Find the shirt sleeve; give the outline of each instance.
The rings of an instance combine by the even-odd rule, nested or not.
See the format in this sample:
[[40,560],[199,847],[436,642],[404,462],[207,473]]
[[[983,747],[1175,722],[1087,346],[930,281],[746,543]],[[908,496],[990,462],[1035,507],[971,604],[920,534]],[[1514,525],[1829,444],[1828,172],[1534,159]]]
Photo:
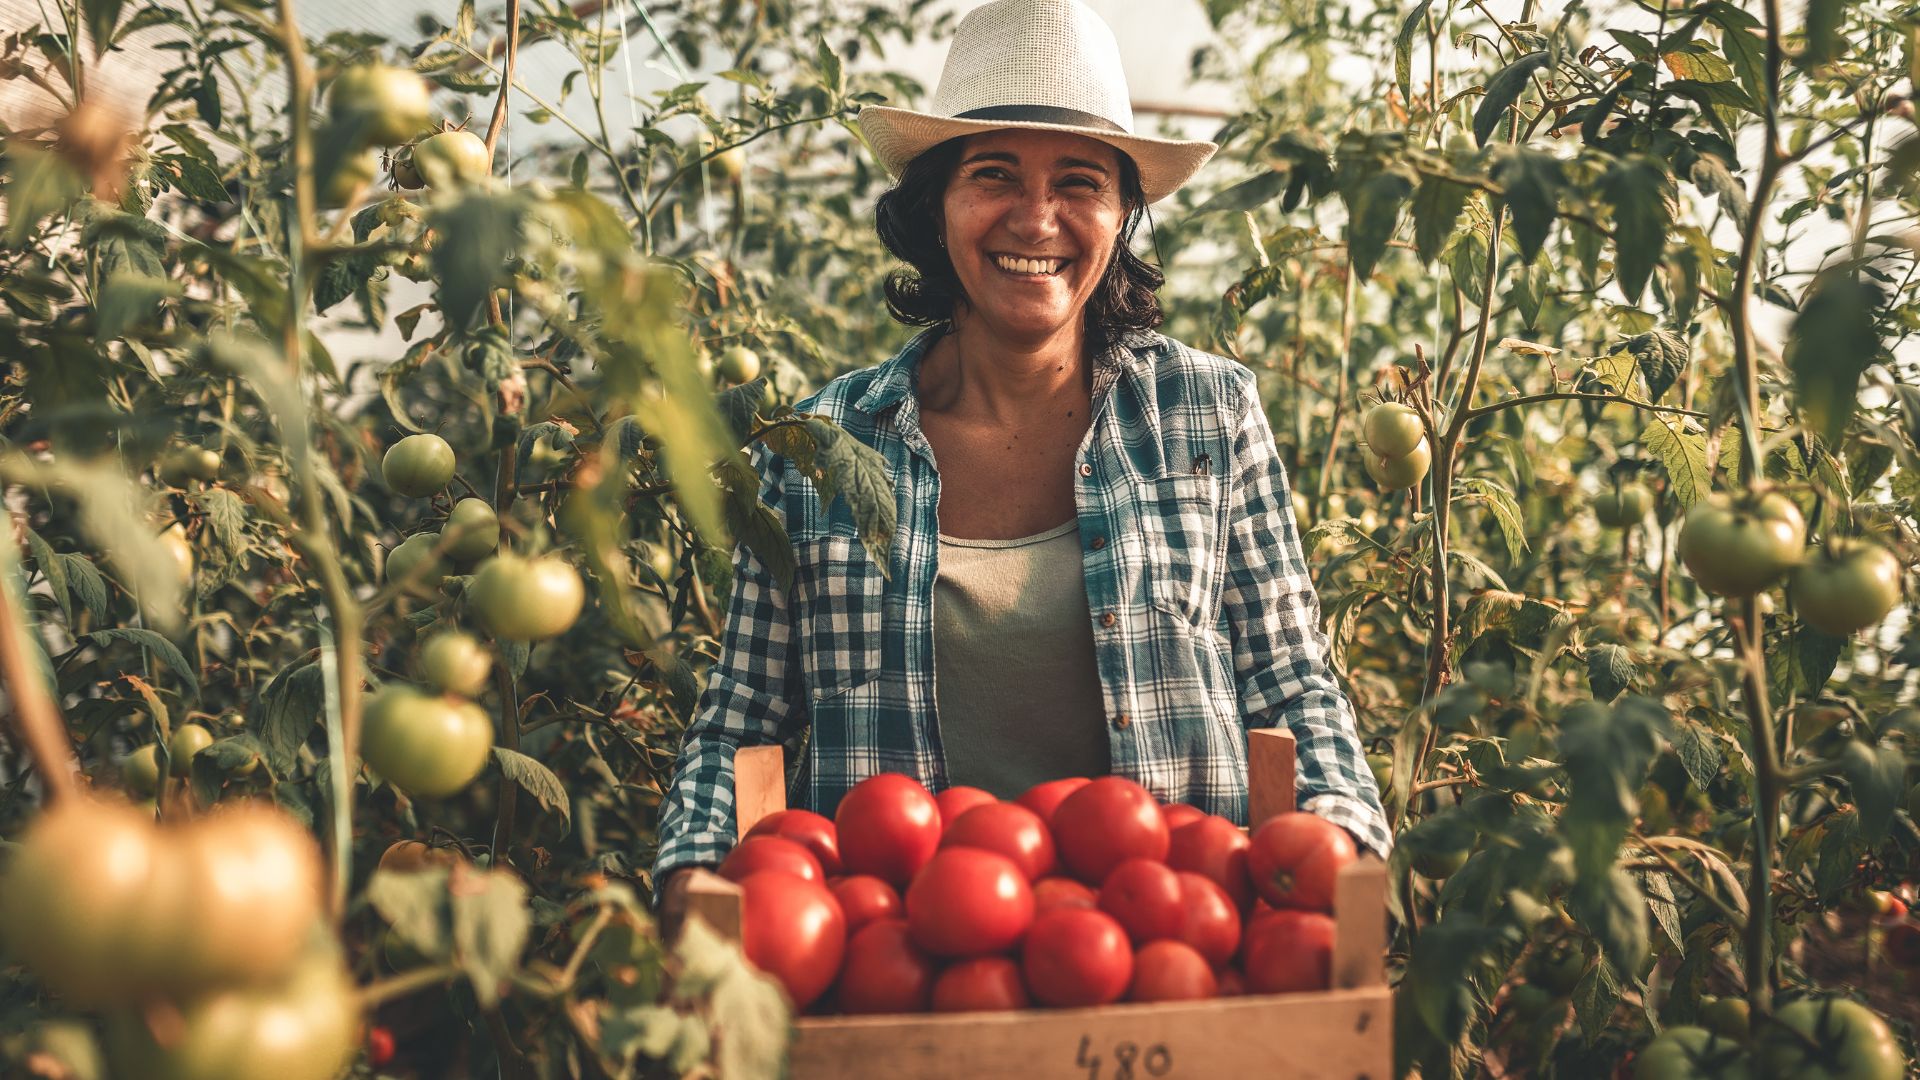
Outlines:
[[[741,747],[772,744],[796,730],[805,720],[800,665],[790,657],[794,635],[789,592],[781,587],[764,562],[744,544],[736,544],[733,554],[733,584],[719,653],[686,731],[672,778],[663,796],[658,823],[659,850],[653,867],[654,882],[680,867],[717,864],[737,841],[734,795],[734,752]],[[781,505],[783,462],[762,445],[755,445],[753,457],[761,478],[761,500],[776,508]]]
[[1320,609],[1294,519],[1290,487],[1268,422],[1250,378],[1243,384],[1242,411],[1233,449],[1234,474],[1224,604],[1232,634],[1233,659],[1242,713],[1250,727],[1286,726],[1296,739],[1296,789],[1299,808],[1345,827],[1366,848],[1385,857],[1393,842],[1373,775],[1367,766],[1350,704],[1327,664],[1328,643],[1321,627]]

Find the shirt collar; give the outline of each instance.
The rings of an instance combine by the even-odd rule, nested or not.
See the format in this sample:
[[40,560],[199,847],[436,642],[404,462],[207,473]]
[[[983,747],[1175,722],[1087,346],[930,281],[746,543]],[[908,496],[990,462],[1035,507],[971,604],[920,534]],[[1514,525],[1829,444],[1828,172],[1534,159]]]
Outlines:
[[[867,390],[854,404],[855,409],[877,416],[913,394],[919,362],[944,334],[939,328],[929,328],[919,333],[889,360],[882,364]],[[1153,351],[1165,340],[1156,331],[1144,330],[1126,332],[1108,349],[1094,358],[1092,398],[1097,401],[1125,374],[1143,380],[1150,375],[1153,365]]]

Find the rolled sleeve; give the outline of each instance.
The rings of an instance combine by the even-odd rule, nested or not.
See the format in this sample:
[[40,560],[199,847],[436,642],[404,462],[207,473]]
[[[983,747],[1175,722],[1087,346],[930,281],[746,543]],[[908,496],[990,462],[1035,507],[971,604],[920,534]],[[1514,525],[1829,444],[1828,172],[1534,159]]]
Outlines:
[[1293,516],[1290,489],[1269,425],[1250,374],[1243,384],[1242,414],[1234,444],[1235,469],[1224,601],[1232,634],[1233,660],[1242,714],[1250,727],[1286,726],[1295,738],[1297,800],[1299,807],[1346,827],[1363,846],[1384,857],[1393,843],[1377,788],[1366,762],[1349,702],[1327,664],[1328,642],[1321,628],[1320,609]]

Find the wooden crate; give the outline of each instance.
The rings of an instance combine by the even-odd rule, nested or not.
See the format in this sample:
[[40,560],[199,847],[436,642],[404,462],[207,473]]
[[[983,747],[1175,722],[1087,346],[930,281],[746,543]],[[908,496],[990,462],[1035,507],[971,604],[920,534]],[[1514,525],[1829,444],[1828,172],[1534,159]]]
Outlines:
[[[1336,886],[1332,989],[1322,992],[1248,996],[1187,1003],[1126,1004],[1074,1009],[1037,1009],[1014,1012],[798,1018],[790,1051],[792,1080],[953,1080],[960,1078],[1030,1077],[1045,1080],[1148,1080],[1207,1077],[1338,1078],[1342,1080],[1388,1080],[1392,1075],[1392,1000],[1383,976],[1386,871],[1379,859],[1364,858],[1344,871]],[[1248,738],[1252,821],[1294,811],[1294,739],[1285,730],[1258,730]],[[779,746],[743,749],[736,754],[736,799],[740,832],[784,805],[784,774]],[[688,911],[735,940],[740,931],[740,893],[737,885],[702,871],[689,886]]]

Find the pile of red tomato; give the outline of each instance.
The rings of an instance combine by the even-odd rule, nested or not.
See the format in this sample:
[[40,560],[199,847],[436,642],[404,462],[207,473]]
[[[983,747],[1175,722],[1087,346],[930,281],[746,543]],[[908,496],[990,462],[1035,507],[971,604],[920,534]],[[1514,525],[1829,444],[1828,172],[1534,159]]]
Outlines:
[[1252,832],[1187,805],[1161,805],[1139,784],[1121,777],[1052,780],[1007,803],[978,788],[954,787],[935,796],[907,775],[881,774],[856,785],[831,819],[805,810],[784,810],[755,823],[719,869],[744,892],[742,938],[748,959],[781,982],[796,1007],[818,1015],[1070,1007],[1324,989],[1329,983],[1335,925],[1330,915],[1335,878],[1358,854],[1348,832],[1312,814],[1292,813],[1271,819]]

